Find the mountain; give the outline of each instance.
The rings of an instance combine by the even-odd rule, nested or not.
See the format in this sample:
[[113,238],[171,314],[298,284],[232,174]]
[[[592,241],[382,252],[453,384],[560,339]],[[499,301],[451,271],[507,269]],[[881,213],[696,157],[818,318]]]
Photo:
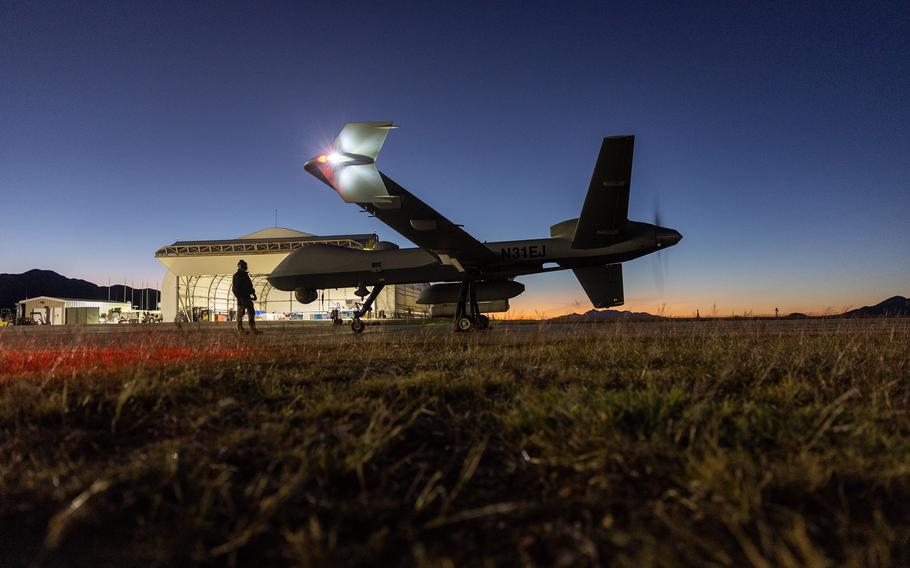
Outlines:
[[581,314],[575,313],[554,317],[548,321],[561,322],[598,321],[604,321],[608,320],[613,321],[619,320],[630,321],[653,321],[665,319],[662,317],[643,312],[622,311],[606,309],[602,310],[593,309]]
[[[0,274],[0,308],[13,308],[16,302],[29,297],[46,296],[95,300],[108,300],[108,286],[102,286],[80,279],[71,279],[49,270],[34,269],[20,274]],[[125,296],[128,302],[132,296],[133,304],[138,306],[147,290],[149,301],[148,309],[157,309],[158,291],[153,289],[136,289],[119,285],[110,286],[110,300],[122,300]]]
[[[548,321],[563,322],[615,320],[636,321],[656,321],[666,319],[644,312],[637,312],[610,310],[599,310],[593,309],[583,314],[574,313],[552,318]],[[869,317],[892,316],[910,316],[910,298],[895,296],[873,306],[867,306],[846,312],[837,317]],[[784,317],[788,319],[799,319],[810,318],[806,314],[795,312]]]
[[894,296],[883,301],[873,306],[867,306],[849,311],[843,314],[844,317],[893,316],[901,315],[910,316],[910,298],[906,298],[901,296]]

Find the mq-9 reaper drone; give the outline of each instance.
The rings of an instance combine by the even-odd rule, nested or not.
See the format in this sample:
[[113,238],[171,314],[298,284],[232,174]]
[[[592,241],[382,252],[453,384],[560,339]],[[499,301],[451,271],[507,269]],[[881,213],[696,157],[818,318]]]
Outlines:
[[297,300],[306,304],[316,300],[319,289],[357,287],[359,296],[368,298],[355,313],[351,328],[357,334],[364,330],[362,319],[386,284],[435,283],[423,291],[417,303],[428,304],[454,303],[454,330],[459,332],[488,328],[489,320],[481,308],[516,296],[524,291],[524,286],[513,279],[517,276],[572,269],[596,309],[622,305],[624,300],[621,263],[673,246],[683,238],[677,230],[627,219],[634,143],[634,136],[617,136],[604,138],[580,216],[551,226],[550,238],[482,243],[376,169],[376,159],[390,130],[397,127],[390,122],[347,123],[327,152],[305,163],[305,170],[335,190],[345,202],[356,204],[420,247],[403,249],[383,241],[367,251],[325,244],[300,247],[275,268],[268,280],[277,290],[294,291]]

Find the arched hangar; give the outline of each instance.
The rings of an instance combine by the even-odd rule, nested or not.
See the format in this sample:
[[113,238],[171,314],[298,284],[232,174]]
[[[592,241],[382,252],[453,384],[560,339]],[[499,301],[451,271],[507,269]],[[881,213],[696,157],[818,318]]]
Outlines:
[[[161,287],[160,309],[164,321],[227,321],[234,318],[236,303],[231,291],[231,278],[241,258],[247,262],[258,300],[255,305],[259,319],[269,320],[329,320],[332,309],[338,309],[342,317],[350,316],[360,299],[354,294],[355,288],[321,290],[315,302],[303,304],[296,300],[293,293],[273,289],[266,278],[285,257],[298,248],[316,244],[328,244],[358,249],[370,249],[380,243],[376,234],[364,234],[320,236],[281,227],[271,227],[233,239],[196,241],[179,241],[160,248],[154,255],[167,269]],[[372,313],[373,317],[422,317],[427,315],[429,306],[415,303],[427,284],[390,285],[381,292]]]

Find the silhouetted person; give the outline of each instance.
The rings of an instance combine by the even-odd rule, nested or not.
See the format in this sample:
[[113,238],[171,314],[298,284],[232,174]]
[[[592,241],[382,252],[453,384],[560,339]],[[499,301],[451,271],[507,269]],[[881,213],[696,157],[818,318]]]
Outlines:
[[240,260],[237,265],[238,269],[233,276],[232,283],[232,290],[238,304],[237,317],[237,328],[239,332],[244,332],[243,325],[244,312],[248,314],[250,328],[253,333],[259,333],[256,328],[255,323],[255,310],[253,302],[257,299],[252,282],[247,271],[247,264],[244,260]]

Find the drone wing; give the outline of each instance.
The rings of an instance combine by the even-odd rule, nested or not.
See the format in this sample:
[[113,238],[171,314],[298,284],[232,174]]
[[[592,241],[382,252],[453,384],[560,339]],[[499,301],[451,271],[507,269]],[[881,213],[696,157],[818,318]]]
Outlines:
[[374,163],[389,131],[397,127],[390,122],[347,123],[332,145],[330,151],[307,162],[304,169],[334,189],[346,202],[355,203],[375,216],[406,238],[440,258],[443,262],[453,264],[460,269],[496,261],[498,257],[486,246],[379,171]]

